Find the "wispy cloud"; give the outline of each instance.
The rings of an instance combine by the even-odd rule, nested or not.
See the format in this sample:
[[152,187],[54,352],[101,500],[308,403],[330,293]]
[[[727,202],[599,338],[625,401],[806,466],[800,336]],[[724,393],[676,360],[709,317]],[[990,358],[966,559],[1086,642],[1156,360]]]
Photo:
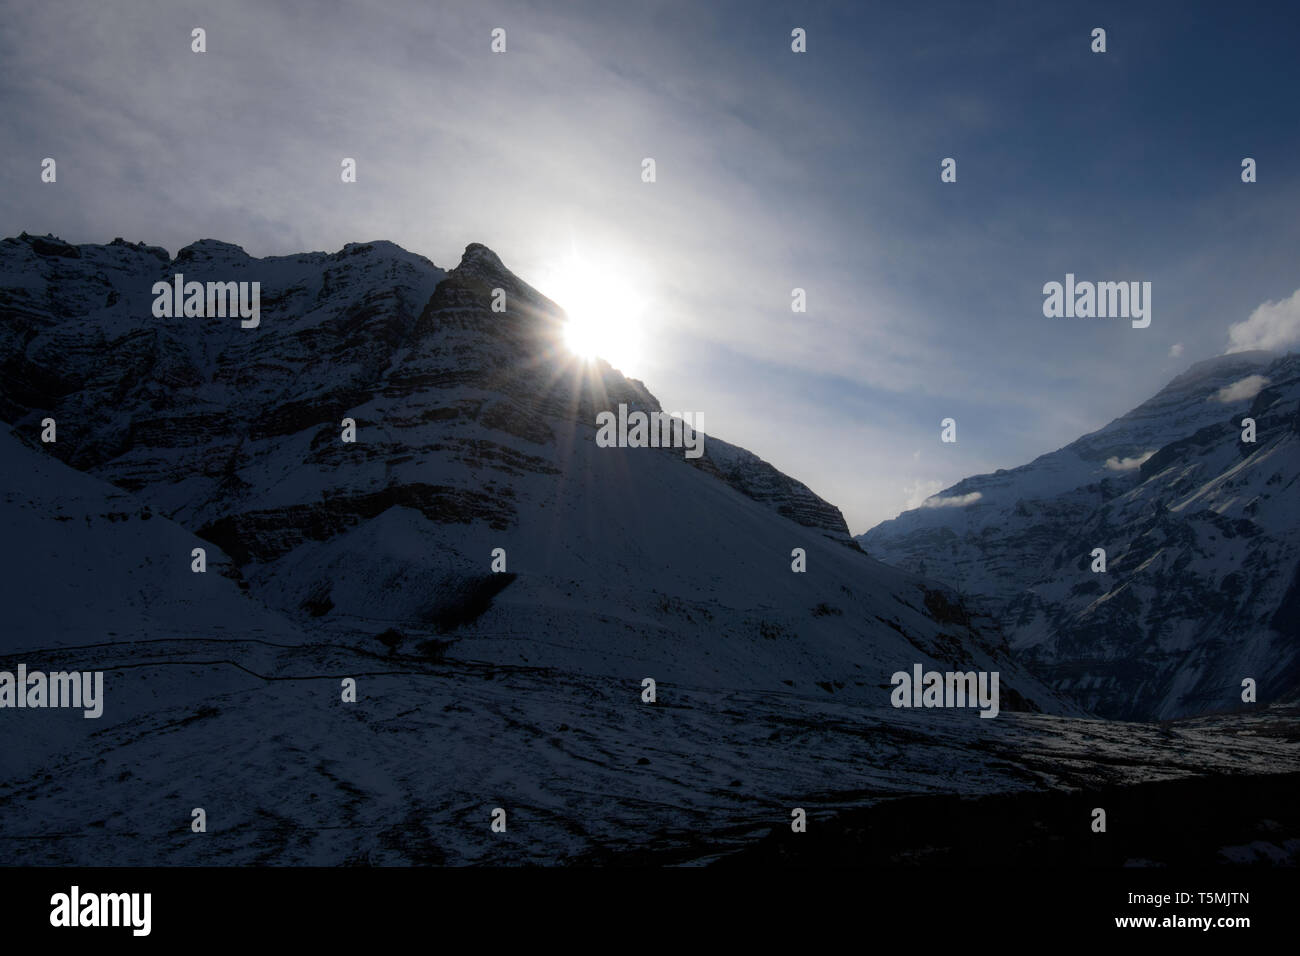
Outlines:
[[1113,455],[1105,461],[1104,466],[1108,470],[1124,472],[1137,469],[1155,454],[1155,449],[1144,452],[1140,456],[1120,458]]
[[1257,307],[1246,320],[1231,325],[1229,329],[1230,344],[1227,353],[1260,349],[1271,350],[1284,350],[1300,343],[1300,288],[1289,297],[1280,301],[1267,301]]
[[1209,400],[1223,403],[1227,403],[1250,399],[1254,398],[1269,381],[1267,377],[1255,374],[1244,378],[1218,390]]
[[904,487],[904,492],[906,496],[904,510],[911,510],[922,506],[925,501],[942,490],[945,486],[944,482],[937,480],[918,480]]
[[963,495],[946,497],[930,498],[922,503],[921,507],[926,508],[964,507],[978,501],[983,497],[981,492],[973,492]]

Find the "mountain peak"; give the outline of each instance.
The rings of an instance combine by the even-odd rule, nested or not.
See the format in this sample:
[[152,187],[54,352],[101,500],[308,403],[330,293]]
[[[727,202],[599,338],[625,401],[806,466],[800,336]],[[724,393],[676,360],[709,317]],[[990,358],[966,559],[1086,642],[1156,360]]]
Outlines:
[[222,258],[235,258],[245,259],[250,258],[243,248],[234,244],[214,239],[201,239],[179,250],[174,261],[205,261]]
[[481,275],[509,275],[510,273],[497,254],[485,245],[476,242],[472,242],[466,246],[461,260],[455,271]]
[[1251,350],[1221,354],[1195,363],[1168,383],[1166,389],[1190,385],[1208,377],[1221,374],[1235,374],[1249,369],[1249,367],[1267,365],[1281,357],[1282,353],[1266,350]]

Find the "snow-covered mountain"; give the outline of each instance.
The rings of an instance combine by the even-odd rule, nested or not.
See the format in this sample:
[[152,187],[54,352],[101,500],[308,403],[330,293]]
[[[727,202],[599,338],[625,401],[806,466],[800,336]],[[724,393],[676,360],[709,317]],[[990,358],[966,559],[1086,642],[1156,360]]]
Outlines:
[[[1142,405],[1107,426],[1022,467],[965,479],[857,539],[873,557],[951,583],[1002,623],[1017,654],[1053,686],[1102,716],[1151,719],[1242,708],[1243,679],[1254,679],[1260,702],[1294,696],[1300,676],[1300,356],[1248,351],[1199,362]],[[1105,549],[1105,573],[1093,573],[1095,548]],[[1243,441],[1245,418],[1255,420],[1255,442]]]
[[[7,609],[0,666],[104,672],[104,714],[7,708],[0,760],[0,837],[37,864],[424,864],[711,861],[789,823],[793,805],[818,818],[905,795],[1084,789],[1214,773],[1233,780],[1297,766],[1292,713],[1278,710],[1174,729],[1093,721],[1017,663],[993,622],[968,610],[951,588],[868,558],[849,537],[839,510],[751,454],[708,435],[699,460],[674,449],[598,448],[594,413],[613,406],[660,407],[640,382],[571,360],[559,345],[560,312],[476,244],[450,273],[387,242],[260,261],[227,244],[203,241],[178,253],[119,241],[100,247],[25,236],[0,242],[0,600]],[[889,676],[912,665],[1000,671],[1002,714],[891,708]],[[153,318],[151,286],[180,272],[197,281],[260,281],[263,307],[255,330],[231,318]],[[490,830],[492,808],[508,810],[508,832]],[[791,549],[806,549],[807,573],[791,573]],[[655,705],[640,701],[645,676],[659,682]],[[357,702],[341,701],[341,678],[357,680]],[[207,549],[207,573],[191,571],[193,549]],[[491,572],[492,549],[506,549],[507,572]],[[42,443],[43,419],[56,419],[57,442]],[[343,418],[356,420],[356,442],[340,441]],[[207,832],[192,832],[192,809],[205,809]],[[495,288],[507,290],[507,311],[491,311]]]
[[[731,689],[667,682],[655,707],[640,704],[638,683],[575,670],[422,659],[338,636],[271,611],[239,587],[229,558],[122,490],[73,469],[9,433],[0,432],[0,586],[9,611],[0,669],[101,670],[106,674],[103,717],[86,721],[78,711],[4,710],[6,746],[0,749],[0,840],[22,846],[22,861],[50,865],[427,864],[710,861],[786,828],[790,806],[806,807],[818,833],[845,809],[897,805],[899,796],[1058,793],[1212,774],[1225,787],[1252,787],[1251,778],[1298,765],[1293,712],[1260,712],[1225,723],[1205,720],[1167,728],[1008,712],[989,722],[969,712],[877,709],[842,693]],[[1293,859],[1294,841],[1274,823],[1259,839],[1223,842],[1222,854]],[[195,574],[175,556],[206,545],[213,573]],[[509,832],[496,835],[486,825],[495,806],[508,808]],[[340,677],[359,680],[358,704],[339,703]],[[205,810],[207,832],[190,830],[193,808]]]
[[[1071,708],[1007,656],[1004,640],[988,620],[971,619],[944,587],[871,560],[853,542],[838,510],[752,454],[709,436],[700,459],[686,458],[681,448],[601,448],[595,442],[597,412],[618,407],[660,410],[645,386],[607,366],[578,363],[561,347],[562,312],[475,243],[450,273],[389,243],[351,244],[339,252],[255,259],[229,243],[198,241],[175,256],[140,244],[74,245],[25,235],[0,242],[0,412],[32,446],[114,487],[229,556],[238,586],[298,628],[379,652],[543,667],[695,685],[842,695],[887,708],[890,674],[912,666],[999,671],[1004,709],[1022,706],[1068,712]],[[189,281],[260,282],[260,323],[247,329],[235,318],[154,318],[151,288],[177,273]],[[151,560],[188,571],[190,549],[173,543]],[[57,443],[36,442],[46,417],[57,421]],[[807,573],[790,569],[795,548],[806,551]],[[355,420],[356,442],[342,441],[342,420]],[[505,550],[506,573],[493,573],[493,550]],[[493,311],[494,289],[505,289],[505,312]],[[55,614],[44,627],[50,633],[66,626]]]

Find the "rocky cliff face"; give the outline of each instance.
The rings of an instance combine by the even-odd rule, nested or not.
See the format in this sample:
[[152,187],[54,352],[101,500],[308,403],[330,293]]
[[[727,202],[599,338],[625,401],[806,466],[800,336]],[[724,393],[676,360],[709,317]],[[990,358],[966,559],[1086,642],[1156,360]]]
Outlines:
[[[1016,653],[1054,686],[1103,716],[1132,718],[1166,718],[1242,707],[1242,680],[1256,680],[1260,702],[1294,695],[1300,670],[1300,355],[1241,353],[1199,363],[1138,408],[1100,430],[1018,469],[964,479],[915,510],[883,523],[859,538],[864,548],[881,560],[952,583],[1003,622]],[[1093,548],[1106,549],[1106,572],[1092,573]],[[1256,420],[1256,442],[1242,441],[1243,418]]]
[[[956,597],[942,587],[869,560],[852,541],[839,510],[750,453],[709,436],[700,459],[686,459],[681,448],[599,448],[595,414],[622,404],[644,411],[662,410],[645,386],[602,363],[582,364],[562,349],[562,311],[507,270],[491,249],[472,243],[451,272],[389,243],[350,244],[338,252],[255,259],[233,245],[205,239],[178,253],[122,242],[78,246],[24,235],[0,242],[0,414],[31,447],[115,488],[211,546],[214,560],[251,599],[303,633],[389,652],[661,678],[691,684],[849,695],[887,707],[889,675],[914,663],[1003,672],[1003,708],[1072,709],[1012,661],[993,622],[954,612]],[[248,329],[233,317],[154,317],[152,286],[178,273],[191,282],[260,282],[260,323]],[[44,418],[57,420],[57,443],[36,443]],[[807,551],[808,573],[791,573],[792,549]],[[493,574],[492,553],[504,549],[507,572]],[[356,442],[342,441],[343,419],[355,422]],[[155,557],[189,567],[189,551]],[[495,289],[505,290],[505,311],[492,310]]]

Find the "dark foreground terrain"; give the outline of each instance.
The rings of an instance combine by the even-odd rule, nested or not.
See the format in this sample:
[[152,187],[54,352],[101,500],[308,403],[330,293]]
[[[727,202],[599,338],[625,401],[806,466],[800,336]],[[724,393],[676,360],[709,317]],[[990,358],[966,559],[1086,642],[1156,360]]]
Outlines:
[[[813,824],[805,834],[776,830],[752,846],[716,861],[720,867],[786,866],[803,867],[891,865],[1119,867],[1124,866],[1202,866],[1218,864],[1270,864],[1294,867],[1300,860],[1300,772],[1247,777],[1211,776],[1122,787],[1104,787],[1091,793],[1029,792],[971,797],[947,795],[891,799],[873,807],[849,810]],[[1095,806],[1106,809],[1107,832],[1093,833],[1090,823]]]

